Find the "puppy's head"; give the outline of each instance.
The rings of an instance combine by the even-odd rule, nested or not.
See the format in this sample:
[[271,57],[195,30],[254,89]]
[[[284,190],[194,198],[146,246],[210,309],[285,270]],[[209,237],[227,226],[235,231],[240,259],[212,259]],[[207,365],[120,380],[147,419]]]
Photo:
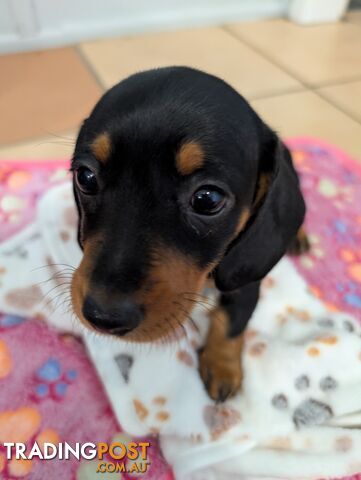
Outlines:
[[273,132],[266,127],[241,96],[221,80],[201,72],[183,67],[173,67],[140,73],[121,82],[105,94],[81,128],[73,157],[74,192],[79,214],[79,242],[84,254],[72,281],[72,300],[75,312],[83,322],[98,330],[138,341],[155,340],[176,331],[189,316],[197,293],[201,291],[208,276],[213,272],[217,286],[223,291],[232,290],[263,277],[283,254],[303,220],[304,207],[296,176],[287,151]]

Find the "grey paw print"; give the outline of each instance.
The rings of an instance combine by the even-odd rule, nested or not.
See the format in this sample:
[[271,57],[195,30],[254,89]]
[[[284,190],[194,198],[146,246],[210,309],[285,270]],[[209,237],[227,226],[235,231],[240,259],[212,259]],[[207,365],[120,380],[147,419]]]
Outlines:
[[132,366],[134,362],[134,360],[132,356],[125,354],[119,354],[114,358],[121,374],[125,382],[128,383],[129,381],[129,373]]
[[303,374],[296,378],[294,384],[296,389],[300,391],[302,391],[307,390],[310,386],[310,378],[306,375]]
[[323,319],[319,319],[318,322],[317,322],[320,327],[325,328],[333,328],[335,325],[334,320],[333,320],[329,318],[321,318]]
[[331,391],[336,389],[338,385],[337,381],[332,377],[331,376],[327,376],[323,378],[320,381],[319,385],[321,390],[325,392]]
[[319,425],[324,423],[332,417],[333,413],[332,408],[328,405],[317,400],[311,398],[304,401],[295,409],[293,416],[293,421],[297,428],[304,426]]
[[274,407],[279,410],[284,410],[288,408],[288,402],[287,397],[283,394],[277,394],[273,396],[271,402]]
[[355,327],[351,321],[349,320],[344,320],[342,323],[343,329],[348,332],[353,333],[355,331]]

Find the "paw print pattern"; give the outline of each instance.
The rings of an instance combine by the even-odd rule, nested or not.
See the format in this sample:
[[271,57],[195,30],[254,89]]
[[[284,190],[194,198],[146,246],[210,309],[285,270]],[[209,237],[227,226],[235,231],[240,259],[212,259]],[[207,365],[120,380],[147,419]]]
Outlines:
[[76,379],[77,375],[76,370],[70,369],[64,372],[62,370],[60,363],[57,359],[50,358],[36,371],[35,378],[35,399],[39,401],[49,397],[53,399],[58,400],[64,397],[70,384]]
[[319,425],[324,423],[328,420],[333,416],[333,412],[330,406],[317,400],[311,398],[302,402],[295,410],[293,416],[293,421],[297,428],[304,426]]
[[236,425],[241,421],[241,416],[239,412],[231,407],[223,405],[209,405],[204,408],[203,414],[204,420],[206,424],[209,429],[212,439],[215,440],[219,438],[223,433],[229,430]]
[[166,407],[167,401],[166,397],[162,396],[158,396],[153,398],[152,403],[152,410],[154,410],[153,415],[155,419],[157,424],[163,424],[163,423],[168,421],[170,417],[170,413],[167,411]]
[[347,248],[342,248],[339,253],[341,258],[345,263],[349,281],[342,284],[338,285],[338,289],[343,296],[345,302],[352,307],[361,308],[361,297],[360,293],[361,275],[361,255],[357,252],[351,249]]
[[333,320],[329,318],[322,318],[317,321],[318,325],[322,328],[334,328],[335,325],[334,320]]
[[54,162],[42,162],[34,168],[31,161],[29,165],[24,163],[20,164],[12,164],[3,160],[0,169],[0,223],[2,228],[0,230],[0,241],[5,240],[22,229],[34,218],[36,202],[46,189],[53,184],[59,184],[69,177],[67,162],[60,162],[60,165],[54,165]]
[[355,331],[355,327],[353,323],[349,320],[344,320],[342,323],[343,329],[348,332],[351,333],[353,333]]
[[306,310],[302,309],[298,309],[292,306],[287,306],[286,309],[287,314],[292,316],[301,322],[306,322],[310,320],[312,318],[311,317],[310,313]]
[[287,397],[283,394],[277,394],[272,397],[272,401],[271,402],[274,407],[279,410],[286,410],[288,407],[288,401]]
[[10,374],[13,368],[13,362],[11,354],[7,345],[3,340],[0,340],[0,381],[6,377]]
[[352,438],[345,436],[341,436],[343,437],[338,437],[335,442],[335,448],[336,452],[340,452],[343,453],[347,452],[351,450],[353,446],[353,442]]
[[26,209],[26,203],[25,199],[18,196],[9,194],[4,196],[0,200],[0,218],[3,223],[16,223],[20,222],[23,211]]
[[[326,376],[321,378],[319,382],[319,386],[320,390],[324,392],[328,392],[334,390],[339,386],[337,380],[330,376]],[[299,376],[295,379],[294,385],[297,391],[304,391],[311,387],[311,381],[308,375],[303,374]]]
[[[59,437],[56,431],[48,428],[39,432],[39,429],[43,420],[40,413],[36,408],[29,406],[23,406],[15,410],[0,411],[0,443],[8,441],[15,442],[22,442],[27,443],[32,439],[37,442],[40,447],[44,446],[44,442],[51,442],[55,443],[59,442]],[[13,479],[27,477],[31,473],[33,466],[33,460],[29,460],[12,458],[9,462],[6,457],[4,448],[0,446],[0,478]]]
[[306,375],[301,375],[295,379],[295,388],[300,391],[302,391],[307,390],[310,386],[310,378]]
[[186,366],[193,367],[195,366],[195,361],[192,355],[186,350],[179,350],[177,353],[177,359]]
[[132,356],[125,354],[119,354],[115,357],[115,361],[124,380],[126,384],[127,383],[129,382],[129,374],[134,361],[134,359]]
[[[324,423],[334,415],[331,407],[325,403],[313,398],[305,398],[295,409],[292,417],[293,421],[297,428],[303,426],[318,425]],[[337,389],[338,385],[337,380],[330,376],[325,376],[320,379],[318,385],[321,392],[327,393]],[[309,376],[305,374],[301,374],[295,379],[294,388],[300,392],[307,391],[311,386],[311,380]]]
[[170,418],[170,414],[166,407],[167,399],[163,396],[158,396],[153,398],[150,406],[146,406],[143,402],[138,399],[133,399],[133,404],[136,414],[140,421],[144,422],[147,421],[147,423],[152,425],[149,429],[154,433],[159,433],[162,424],[166,423]]
[[7,305],[13,308],[18,308],[24,310],[30,309],[41,302],[44,297],[43,293],[41,289],[38,285],[30,285],[32,286],[12,290],[6,293],[4,298]]
[[303,254],[300,258],[300,263],[303,267],[307,269],[311,269],[315,266],[316,262],[324,258],[325,256],[325,252],[322,246],[321,239],[318,235],[313,234],[309,234],[308,236],[310,243],[310,249],[308,253]]
[[327,377],[322,378],[319,385],[321,390],[325,392],[331,391],[336,389],[338,385],[337,381],[332,377],[331,376],[327,376]]
[[25,318],[17,315],[9,314],[0,314],[0,332],[3,328],[4,330],[10,328],[15,327],[22,324],[25,320]]

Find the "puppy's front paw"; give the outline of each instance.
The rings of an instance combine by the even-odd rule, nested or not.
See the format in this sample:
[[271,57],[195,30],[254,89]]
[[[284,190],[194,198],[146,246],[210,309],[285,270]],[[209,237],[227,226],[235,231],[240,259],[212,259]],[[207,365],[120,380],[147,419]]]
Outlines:
[[218,352],[216,353],[207,347],[199,353],[199,369],[201,377],[210,397],[218,402],[223,402],[230,397],[234,396],[241,387],[242,379],[243,378],[240,358],[229,358],[229,355]]

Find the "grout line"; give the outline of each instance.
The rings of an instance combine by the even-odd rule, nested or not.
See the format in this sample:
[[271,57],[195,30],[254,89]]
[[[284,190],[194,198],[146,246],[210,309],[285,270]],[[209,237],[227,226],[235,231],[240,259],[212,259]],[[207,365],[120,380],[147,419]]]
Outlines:
[[359,75],[352,76],[338,80],[334,80],[326,81],[322,82],[317,85],[313,85],[309,87],[310,89],[315,90],[322,88],[333,87],[335,87],[339,85],[346,85],[350,83],[354,83],[360,81],[361,81],[361,74],[357,74]]
[[228,29],[228,25],[224,25],[220,27],[227,33],[235,39],[239,41],[244,44],[270,62],[285,73],[292,77],[292,78],[300,83],[305,89],[314,90],[320,88],[331,86],[335,86],[354,82],[361,81],[361,74],[356,74],[358,75],[343,78],[339,80],[334,80],[324,81],[316,85],[308,82],[300,78],[291,70],[286,67],[282,64],[276,59],[269,55],[263,50],[247,40],[241,35],[237,34],[232,31]]
[[99,87],[103,90],[103,94],[108,88],[103,82],[98,73],[87,57],[81,49],[79,44],[77,44],[73,46],[73,47],[84,66],[96,81]]
[[291,71],[285,67],[276,60],[271,57],[265,52],[248,41],[244,39],[244,37],[231,31],[227,25],[220,26],[220,28],[235,39],[244,44],[267,60],[294,79],[298,81],[303,88],[303,90],[299,90],[294,92],[286,91],[280,94],[275,94],[268,97],[263,97],[253,98],[251,101],[263,98],[263,99],[285,95],[291,93],[311,92],[313,93],[344,114],[354,121],[361,125],[361,119],[360,119],[335,103],[320,92],[319,89],[330,86],[334,86],[352,83],[361,79],[359,76],[335,83],[324,84],[316,86],[310,84],[300,79]]
[[351,112],[348,111],[348,110],[341,106],[333,100],[329,98],[321,92],[317,91],[314,91],[314,93],[324,100],[326,101],[335,108],[347,116],[354,121],[361,125],[361,117],[358,117]]
[[[361,76],[356,77],[347,79],[334,83],[324,83],[316,86],[312,86],[306,87],[302,85],[299,87],[290,87],[277,91],[270,92],[270,94],[263,94],[252,96],[247,97],[248,101],[260,100],[280,96],[295,93],[300,93],[308,91],[313,93],[318,94],[320,89],[332,87],[342,86],[357,82],[361,82]],[[329,100],[330,104],[333,102]],[[322,98],[327,98],[326,96]]]
[[290,76],[301,84],[303,88],[308,89],[313,87],[303,80],[299,79],[295,74],[286,67],[278,62],[278,61],[270,56],[260,48],[256,46],[250,42],[242,36],[231,31],[227,25],[220,26],[223,30],[225,32],[233,38],[244,44],[254,51],[277,67],[285,73]]
[[281,96],[291,94],[302,93],[307,91],[310,90],[302,86],[298,87],[291,87],[285,88],[281,90],[271,92],[268,94],[262,94],[251,96],[253,95],[247,96],[246,100],[247,99],[250,102]]

